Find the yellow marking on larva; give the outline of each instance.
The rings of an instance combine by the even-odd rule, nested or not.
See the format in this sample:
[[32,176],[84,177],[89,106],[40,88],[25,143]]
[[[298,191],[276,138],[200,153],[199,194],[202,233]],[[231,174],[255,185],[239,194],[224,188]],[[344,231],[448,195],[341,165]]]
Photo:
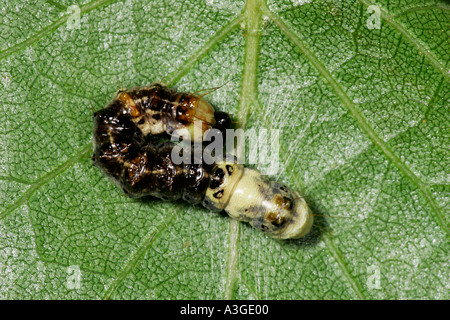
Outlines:
[[127,110],[133,118],[136,118],[140,116],[140,113],[136,106],[136,104],[134,100],[125,92],[120,92],[117,98],[122,102]]

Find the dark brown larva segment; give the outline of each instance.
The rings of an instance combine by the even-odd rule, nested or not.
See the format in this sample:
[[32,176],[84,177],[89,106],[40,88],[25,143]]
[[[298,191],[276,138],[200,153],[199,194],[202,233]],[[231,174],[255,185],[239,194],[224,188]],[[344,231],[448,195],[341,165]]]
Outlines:
[[[171,158],[171,153],[174,146],[173,142],[154,143],[154,136],[164,132],[170,133],[176,128],[183,128],[193,122],[198,98],[190,94],[179,93],[157,84],[150,87],[119,91],[108,106],[94,114],[94,151],[93,160],[95,165],[99,167],[118,184],[128,195],[137,197],[151,195],[167,200],[183,199],[192,203],[199,203],[204,200],[205,193],[211,182],[211,172],[215,171],[214,166],[203,164],[184,164],[174,164]],[[155,123],[151,119],[164,122]]]

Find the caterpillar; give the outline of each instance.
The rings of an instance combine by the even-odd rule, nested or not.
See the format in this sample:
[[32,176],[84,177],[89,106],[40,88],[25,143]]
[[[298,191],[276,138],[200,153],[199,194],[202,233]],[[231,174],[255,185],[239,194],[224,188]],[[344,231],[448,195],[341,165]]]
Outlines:
[[[174,163],[171,156],[175,143],[160,138],[165,134],[172,135],[176,131],[196,141],[201,140],[210,129],[225,130],[231,126],[230,116],[222,111],[215,112],[212,106],[200,96],[189,93],[181,93],[156,82],[150,86],[119,90],[111,101],[105,108],[95,112],[93,136],[94,152],[92,159],[95,165],[100,168],[130,197],[155,196],[165,200],[173,200],[182,199],[193,204],[200,204],[213,211],[226,211],[230,217],[239,221],[244,221],[274,238],[287,239],[300,238],[309,232],[313,222],[312,214],[304,198],[284,185],[269,179],[256,170],[245,167],[230,156],[211,164],[200,162]],[[193,135],[194,129],[200,130],[201,134]]]

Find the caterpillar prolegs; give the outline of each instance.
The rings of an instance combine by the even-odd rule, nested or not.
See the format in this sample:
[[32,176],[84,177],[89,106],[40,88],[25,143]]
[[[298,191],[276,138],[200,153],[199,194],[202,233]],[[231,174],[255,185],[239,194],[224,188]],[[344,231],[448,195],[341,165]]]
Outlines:
[[[222,112],[215,112],[211,105],[201,97],[191,93],[179,93],[157,83],[150,86],[118,91],[113,99],[105,108],[94,113],[94,151],[93,160],[95,165],[99,167],[130,196],[138,197],[151,195],[167,200],[176,200],[180,198],[194,204],[200,203],[206,208],[217,211],[225,210],[231,218],[241,221],[245,221],[272,237],[283,239],[298,238],[307,234],[310,230],[313,220],[311,212],[304,199],[296,192],[277,182],[269,180],[257,170],[246,168],[230,157],[210,164],[203,162],[175,163],[171,156],[175,143],[168,141],[159,142],[154,139],[162,134],[184,133],[193,140],[201,139],[209,129],[215,128],[223,132],[231,124],[229,116]],[[193,135],[195,130],[200,130],[201,134]]]

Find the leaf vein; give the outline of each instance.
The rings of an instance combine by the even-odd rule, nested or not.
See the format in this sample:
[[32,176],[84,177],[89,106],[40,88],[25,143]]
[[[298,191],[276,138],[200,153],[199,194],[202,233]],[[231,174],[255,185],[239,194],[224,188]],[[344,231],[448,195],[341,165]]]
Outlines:
[[[262,13],[260,9],[265,6],[264,0],[248,0],[244,9],[243,15],[246,20],[246,41],[245,48],[244,67],[242,81],[242,87],[240,95],[240,101],[237,112],[242,127],[245,127],[246,118],[249,111],[254,103],[257,92],[256,85],[256,72],[259,49],[260,29],[262,18]],[[230,221],[229,250],[229,255],[227,269],[225,290],[224,295],[227,300],[232,298],[234,286],[236,279],[238,264],[238,246],[239,222],[232,220]]]
[[[51,24],[44,28],[39,32],[33,35],[27,39],[23,41],[0,52],[0,60],[1,60],[12,54],[21,50],[38,41],[45,36],[53,32],[66,22],[71,15],[67,14],[58,19]],[[97,8],[109,4],[113,4],[119,0],[95,0],[85,5],[80,7],[80,14],[86,13]]]
[[133,269],[136,265],[143,257],[146,251],[151,247],[155,240],[159,237],[172,221],[175,215],[172,211],[172,213],[168,219],[159,225],[156,232],[151,232],[148,236],[144,241],[142,246],[135,251],[122,271],[117,278],[116,277],[107,290],[105,294],[104,299],[109,300],[111,296],[116,290],[118,287],[124,280],[128,274],[130,274]]
[[342,258],[342,253],[337,249],[331,239],[328,235],[324,233],[323,238],[332,255],[335,259],[343,274],[343,275],[350,284],[352,288],[353,288],[359,299],[366,299],[365,295],[363,293],[362,289],[358,283],[351,275],[343,257]]
[[394,16],[396,18],[406,15],[410,13],[425,11],[428,11],[438,9],[444,11],[450,10],[450,7],[444,4],[440,5],[441,4],[434,4],[436,5],[422,6],[421,6],[410,8]]
[[198,50],[179,67],[172,74],[168,75],[166,81],[169,86],[173,85],[181,79],[190,69],[194,64],[198,61],[210,50],[221,40],[231,32],[238,24],[241,21],[242,17],[238,16],[222,28],[213,36]]
[[71,157],[53,170],[47,173],[41,177],[36,180],[25,192],[25,193],[9,206],[2,212],[0,214],[0,219],[4,218],[21,205],[25,203],[30,197],[44,185],[62,173],[75,164],[89,153],[92,152],[92,143],[89,143],[80,148],[80,149],[75,155]]
[[301,51],[311,63],[327,81],[334,91],[337,96],[342,102],[344,107],[348,110],[360,127],[367,135],[372,142],[388,160],[392,162],[403,175],[407,178],[421,191],[429,205],[437,222],[445,233],[449,236],[449,229],[445,218],[439,206],[430,192],[427,184],[421,181],[419,177],[415,175],[413,171],[396,155],[386,143],[375,131],[365,118],[357,106],[353,102],[342,87],[326,68],[322,62],[318,58],[295,33],[290,30],[279,17],[269,11],[265,11],[268,16],[280,29]]
[[0,176],[0,181],[4,181],[17,182],[17,183],[29,185],[33,183],[29,181],[24,179],[14,177],[6,176]]
[[[377,5],[380,9],[381,16],[384,20],[401,34],[411,43],[427,58],[430,62],[446,79],[448,82],[450,79],[450,72],[431,52],[431,51],[424,47],[420,40],[413,36],[413,34],[409,31],[400,23],[396,21],[395,17],[390,15],[386,10]],[[357,0],[362,4],[368,7],[373,4],[366,0]]]

